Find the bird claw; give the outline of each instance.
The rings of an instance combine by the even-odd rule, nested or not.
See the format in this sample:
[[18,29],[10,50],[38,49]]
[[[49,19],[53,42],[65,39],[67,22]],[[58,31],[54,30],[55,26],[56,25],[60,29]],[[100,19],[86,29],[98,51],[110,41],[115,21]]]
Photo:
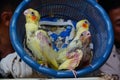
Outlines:
[[71,69],[68,70],[72,71],[73,74],[76,79],[77,77],[77,72],[75,70]]

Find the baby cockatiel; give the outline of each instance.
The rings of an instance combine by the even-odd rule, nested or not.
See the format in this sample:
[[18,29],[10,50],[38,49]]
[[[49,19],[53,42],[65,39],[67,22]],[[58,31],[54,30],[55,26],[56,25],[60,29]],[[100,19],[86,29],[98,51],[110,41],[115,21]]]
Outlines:
[[86,64],[89,65],[92,59],[92,55],[90,46],[89,46],[91,42],[91,35],[89,31],[85,31],[81,33],[78,40],[80,40],[82,45],[82,47],[77,47],[73,50],[75,51],[67,52],[66,50],[62,51],[64,52],[60,54],[58,58],[59,60],[60,61],[64,63],[61,63],[61,64],[58,69],[61,69],[59,70],[63,69],[67,69],[72,70],[72,73],[73,71],[75,78],[76,76],[76,71],[73,69],[79,68],[84,65]]
[[81,61],[81,65],[80,63],[81,67],[84,67],[90,64],[93,56],[92,49],[90,48],[91,40],[91,33],[89,31],[85,31],[81,34],[80,39],[82,43],[82,47],[81,49],[83,52],[83,57]]
[[47,65],[50,64],[50,66],[52,66],[54,68],[58,68],[58,65],[53,54],[54,54],[54,51],[52,49],[50,39],[48,35],[45,31],[41,30],[38,30],[40,24],[39,23],[40,19],[40,15],[39,12],[33,9],[28,9],[24,11],[24,14],[26,18],[26,22],[25,26],[26,32],[26,44],[28,48],[29,49],[31,50],[35,58],[39,63]]
[[26,20],[25,28],[26,30],[26,44],[27,48],[31,51],[36,60],[42,60],[43,56],[42,58],[42,53],[41,53],[39,45],[36,40],[35,35],[35,33],[38,29],[39,25],[40,16],[39,12],[33,9],[29,8],[30,9],[26,9],[24,12],[24,13]]
[[84,19],[86,20],[79,20],[81,21],[77,22],[76,27],[76,33],[75,37],[68,46],[68,50],[71,51],[75,51],[73,50],[77,48],[75,47],[82,47],[81,41],[79,40],[79,36],[80,36],[82,32],[87,31],[89,30],[90,22],[89,24],[88,20]]

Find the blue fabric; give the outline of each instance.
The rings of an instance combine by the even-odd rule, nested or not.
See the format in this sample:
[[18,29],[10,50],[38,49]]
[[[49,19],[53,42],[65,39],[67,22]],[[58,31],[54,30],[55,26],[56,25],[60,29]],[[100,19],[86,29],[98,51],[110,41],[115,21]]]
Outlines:
[[[63,20],[63,23],[61,22],[61,24],[63,24],[63,26],[65,26],[66,29],[61,32],[58,35],[57,33],[50,31],[50,34],[49,35],[52,40],[52,43],[53,45],[52,46],[53,46],[53,48],[55,51],[59,51],[60,48],[64,48],[67,47],[67,45],[70,43],[70,41],[72,41],[72,39],[69,39],[69,38],[71,35],[70,34],[71,34],[71,30],[74,28],[75,29],[75,26],[74,25],[76,25],[76,23],[75,22],[72,22],[72,25],[65,25],[63,24],[64,22],[67,22],[67,20],[64,20],[62,19]],[[56,23],[59,22],[59,19],[58,18],[50,18],[48,17],[48,18],[42,18],[41,21],[56,22]],[[55,25],[55,26],[59,26],[59,25]],[[68,38],[67,40],[66,38]],[[61,46],[59,46],[60,44]],[[60,43],[60,42],[62,42]],[[68,42],[66,43],[66,42]],[[59,47],[58,46],[59,46]]]

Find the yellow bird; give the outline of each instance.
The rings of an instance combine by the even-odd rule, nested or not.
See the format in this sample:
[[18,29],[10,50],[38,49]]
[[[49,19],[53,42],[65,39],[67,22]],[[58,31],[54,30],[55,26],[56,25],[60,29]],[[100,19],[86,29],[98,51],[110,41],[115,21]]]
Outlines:
[[26,44],[28,48],[33,54],[36,60],[42,64],[47,65],[45,66],[50,66],[56,69],[58,68],[58,65],[55,58],[56,58],[55,53],[52,48],[51,46],[51,42],[49,37],[46,31],[42,30],[38,30],[38,29],[40,25],[39,23],[40,19],[40,15],[38,11],[30,8],[30,9],[25,10],[24,13],[24,14],[26,18],[26,22],[25,26],[26,32]]

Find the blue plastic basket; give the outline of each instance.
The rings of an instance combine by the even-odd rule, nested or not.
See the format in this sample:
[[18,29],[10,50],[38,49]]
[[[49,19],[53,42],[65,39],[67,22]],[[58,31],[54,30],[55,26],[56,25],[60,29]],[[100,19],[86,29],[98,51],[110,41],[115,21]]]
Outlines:
[[14,13],[11,23],[10,30],[10,37],[14,48],[20,57],[31,67],[37,71],[46,75],[54,77],[60,77],[58,78],[65,77],[74,77],[73,73],[70,71],[60,71],[49,68],[44,67],[39,64],[30,57],[24,49],[23,46],[24,46],[23,43],[25,35],[25,19],[23,13],[24,10],[28,8],[31,8],[36,9],[40,12],[42,17],[48,17],[51,13],[54,14],[54,17],[66,19],[70,19],[74,21],[78,21],[82,19],[87,19],[89,20],[91,24],[90,27],[90,31],[92,35],[92,42],[94,46],[94,54],[91,66],[88,66],[82,69],[77,70],[77,77],[83,76],[94,71],[99,68],[105,63],[109,56],[113,45],[113,39],[114,39],[112,26],[110,20],[108,16],[105,12],[100,5],[99,5],[93,0],[23,0],[23,1],[18,7]]

